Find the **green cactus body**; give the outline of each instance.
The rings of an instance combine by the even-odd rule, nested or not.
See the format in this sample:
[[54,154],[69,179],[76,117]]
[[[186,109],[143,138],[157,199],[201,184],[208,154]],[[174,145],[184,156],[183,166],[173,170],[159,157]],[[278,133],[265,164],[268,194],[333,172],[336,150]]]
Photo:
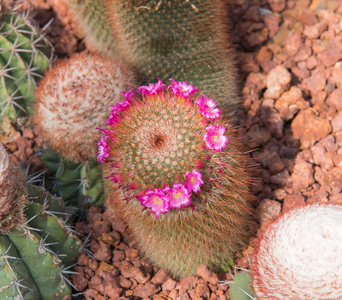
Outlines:
[[1,82],[0,87],[0,116],[7,115],[12,119],[16,119],[18,116],[22,116],[33,112],[32,105],[35,99],[34,92],[35,87],[38,80],[43,77],[45,70],[49,67],[52,60],[52,49],[51,45],[38,31],[31,23],[25,15],[19,15],[14,12],[6,11],[1,15],[0,36],[0,78]]
[[229,33],[228,5],[226,0],[207,0],[175,1],[143,0],[136,1],[128,0],[104,0],[107,8],[106,13],[112,25],[113,34],[119,53],[128,65],[136,69],[145,84],[159,78],[165,81],[172,77],[187,81],[195,86],[200,87],[202,92],[211,97],[215,98],[225,113],[235,111],[239,102],[236,69],[234,59],[234,52],[229,42],[230,38]]
[[68,273],[65,269],[77,262],[77,258],[82,246],[82,242],[69,230],[68,226],[65,222],[67,216],[61,199],[54,198],[41,187],[28,184],[29,198],[32,201],[24,212],[28,221],[22,225],[18,225],[11,230],[7,235],[3,234],[0,235],[0,249],[1,253],[0,276],[0,299],[13,299],[13,298],[38,300],[39,299],[61,299],[72,292],[69,284]]
[[168,87],[169,92],[163,93],[161,82],[153,86],[137,88],[142,95],[142,99],[135,98],[125,109],[118,111],[114,108],[108,121],[112,130],[105,130],[99,145],[99,162],[106,162],[107,178],[111,180],[107,207],[127,224],[131,236],[141,253],[153,264],[161,268],[166,268],[175,279],[195,274],[198,266],[204,263],[217,272],[222,265],[228,265],[235,254],[248,244],[251,228],[254,224],[253,211],[253,197],[249,191],[250,180],[248,159],[243,155],[244,149],[238,140],[234,128],[227,120],[218,120],[219,114],[216,109],[208,117],[209,105],[214,102],[206,97],[191,99],[184,90],[197,91],[184,83],[176,82]]
[[73,13],[76,19],[79,24],[81,29],[85,35],[85,41],[87,45],[87,48],[90,48],[100,53],[105,53],[111,55],[113,58],[117,56],[117,52],[114,41],[111,35],[111,31],[110,26],[108,19],[104,17],[105,11],[104,5],[102,1],[94,0],[67,0],[65,1],[69,8]]
[[84,163],[74,162],[59,157],[57,153],[50,150],[42,155],[42,159],[48,166],[52,172],[55,180],[52,190],[55,193],[70,205],[73,205],[83,209],[87,208],[90,204],[93,205],[101,206],[104,198],[104,185],[100,167],[95,160]]

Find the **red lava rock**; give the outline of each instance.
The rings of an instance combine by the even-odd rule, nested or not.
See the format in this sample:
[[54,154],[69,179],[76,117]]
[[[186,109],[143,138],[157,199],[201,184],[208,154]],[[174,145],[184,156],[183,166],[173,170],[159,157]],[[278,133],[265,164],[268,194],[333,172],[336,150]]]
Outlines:
[[332,129],[333,127],[333,132],[337,132],[342,130],[342,111],[340,111],[331,121]]
[[279,15],[278,14],[270,13],[266,13],[263,17],[264,22],[267,27],[269,31],[269,38],[271,38],[278,32],[279,28],[279,24],[281,21],[281,19]]
[[125,250],[125,256],[130,259],[134,259],[134,258],[138,257],[138,250],[133,248],[129,248]]
[[93,230],[92,235],[95,239],[96,238],[100,237],[103,233],[107,233],[111,230],[111,226],[108,221],[97,220],[93,223],[92,224],[92,228]]
[[334,167],[334,163],[332,157],[333,153],[328,153],[322,145],[316,144],[318,145],[315,145],[311,148],[313,160],[314,164],[318,165],[322,167],[327,170],[329,170],[333,168]]
[[99,261],[110,262],[110,261],[112,257],[112,253],[109,245],[108,245],[101,241],[99,241],[99,244],[100,246],[96,252],[94,252],[93,256],[95,259]]
[[281,96],[275,103],[275,107],[280,114],[280,116],[285,120],[283,121],[287,121],[293,118],[293,117],[299,110],[307,108],[309,105],[309,103],[303,99],[302,95],[302,91],[298,88],[294,86],[292,87],[291,87],[289,91],[284,92]]
[[114,275],[110,273],[109,273],[104,277],[103,284],[104,294],[109,297],[116,298],[120,297],[123,290],[119,285]]
[[293,60],[296,62],[300,62],[305,63],[305,68],[306,66],[306,62],[303,61],[306,61],[312,54],[311,47],[303,46],[301,46],[298,50],[296,54],[293,56]]
[[305,25],[303,33],[307,38],[311,39],[315,39],[319,37],[322,33],[323,32],[328,28],[328,24],[325,22],[323,21],[316,24],[309,26],[311,25]]
[[342,87],[336,89],[330,94],[326,100],[326,103],[330,106],[334,107],[336,110],[341,111],[342,111]]
[[285,166],[280,157],[278,153],[276,152],[274,152],[269,156],[267,166],[271,174],[272,175],[276,174],[282,171],[285,167]]
[[166,270],[165,269],[160,269],[152,278],[150,283],[157,284],[161,285],[169,279],[169,276]]
[[176,280],[175,282],[172,278],[168,278],[162,285],[162,289],[163,291],[166,290],[172,291],[175,287],[176,285]]
[[28,128],[25,128],[23,131],[23,132],[22,136],[27,139],[34,139],[35,137],[35,135],[32,129]]
[[155,285],[151,283],[149,283],[142,285],[138,285],[134,290],[134,295],[138,297],[145,298],[147,298],[157,293],[161,290],[160,286]]
[[197,275],[202,278],[206,281],[214,285],[218,283],[218,278],[217,274],[216,274],[209,270],[208,266],[204,265],[205,264],[200,264],[197,269]]
[[264,46],[262,47],[261,47],[256,57],[257,62],[259,63],[262,69],[266,72],[268,72],[272,70],[276,65],[276,63],[272,60],[273,56],[272,52],[265,46]]
[[283,134],[283,130],[284,122],[275,108],[274,110],[274,100],[270,99],[265,99],[262,104],[261,107],[260,111],[261,115],[260,119],[271,134],[273,136],[277,138],[281,138]]
[[333,67],[332,69],[331,78],[335,84],[339,87],[341,87],[342,83],[342,62],[337,62]]
[[101,209],[100,207],[91,206],[88,211],[87,216],[87,222],[91,224],[95,222],[95,221],[99,221],[102,220],[102,216]]
[[289,71],[283,66],[279,65],[270,71],[267,77],[267,89],[265,93],[264,92],[264,97],[267,98],[275,99],[279,97],[284,91],[286,91],[290,83],[291,79],[291,75]]
[[342,59],[342,42],[341,40],[342,38],[339,36],[330,41],[330,44],[326,47],[324,51],[317,56],[323,63],[326,67],[329,67],[334,65],[334,64]]
[[313,70],[310,77],[303,79],[302,83],[302,87],[305,89],[309,90],[312,96],[316,95],[317,93],[325,88],[326,80],[325,76],[324,75],[324,67],[320,66]]
[[132,281],[129,280],[124,277],[125,276],[120,275],[117,277],[117,281],[121,287],[129,289],[127,288],[130,288],[132,285]]
[[315,180],[313,176],[314,169],[312,164],[305,161],[300,161],[295,164],[293,172],[291,176],[294,188],[299,189],[307,188],[315,182]]
[[251,149],[256,148],[268,142],[271,138],[271,134],[264,128],[259,126],[254,126],[256,127],[252,127],[248,132],[245,137],[246,141],[246,143]]
[[284,48],[288,56],[294,56],[297,52],[301,45],[301,34],[295,30],[291,30],[287,37],[283,42]]
[[280,12],[285,9],[286,3],[286,1],[284,0],[269,0],[267,1],[270,6],[272,10],[272,11],[276,12]]
[[102,261],[102,262],[99,263],[98,269],[96,269],[95,273],[96,275],[100,275],[102,277],[106,277],[104,276],[108,273],[116,273],[117,269],[112,265],[110,265]]
[[257,208],[256,213],[261,224],[267,221],[274,219],[281,211],[281,205],[279,202],[272,200],[266,198],[261,201]]
[[134,279],[139,283],[145,283],[150,280],[152,271],[152,268],[150,267],[145,266],[141,266],[137,268],[136,276],[135,274]]
[[284,169],[283,171],[271,176],[270,179],[270,183],[272,183],[282,187],[283,186],[289,186],[292,182],[291,176],[290,175],[288,171],[289,170]]
[[313,55],[309,57],[306,61],[307,68],[310,70],[315,68],[317,66],[318,62],[317,57],[314,55]]
[[180,283],[180,287],[179,291],[181,295],[189,290],[193,289],[196,285],[199,279],[197,276],[189,276],[182,279],[181,279]]
[[124,251],[116,250],[114,250],[113,253],[113,262],[117,262],[122,261],[126,258],[125,257]]
[[322,172],[321,167],[320,169],[317,165],[315,168],[315,178],[319,183],[322,186],[328,186],[332,189],[337,187],[339,189],[342,185],[342,168],[336,167],[335,167],[327,172]]
[[210,291],[208,286],[206,282],[202,279],[199,279],[197,284],[196,287],[189,292],[191,299],[209,299],[210,295]]
[[245,44],[246,48],[249,49],[253,48],[261,44],[266,41],[266,37],[260,32],[259,31],[257,32],[253,32],[247,35],[244,40],[245,40],[246,43]]
[[86,289],[88,285],[88,281],[84,276],[83,272],[78,272],[81,274],[71,274],[71,279],[74,285],[78,291],[82,291]]
[[123,276],[126,278],[132,278],[136,276],[138,272],[138,268],[134,267],[134,265],[130,262],[126,260],[123,260],[119,265],[119,267]]
[[315,111],[311,108],[309,108],[303,111],[302,111],[297,115],[293,121],[291,126],[293,133],[294,137],[300,140],[302,148],[307,148],[312,146],[316,142],[328,135],[331,131],[331,126],[329,120],[323,119],[316,115]]
[[282,211],[285,212],[289,211],[294,208],[305,204],[305,200],[303,196],[299,193],[295,193],[291,195],[289,195],[285,198],[283,203],[283,207]]

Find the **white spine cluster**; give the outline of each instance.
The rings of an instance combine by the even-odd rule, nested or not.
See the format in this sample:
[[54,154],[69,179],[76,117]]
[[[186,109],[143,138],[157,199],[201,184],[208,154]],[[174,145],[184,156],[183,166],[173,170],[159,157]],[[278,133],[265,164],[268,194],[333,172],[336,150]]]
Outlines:
[[342,206],[330,204],[315,204],[292,210],[275,220],[266,230],[255,253],[252,266],[253,286],[257,296],[265,300],[272,299],[301,300],[342,299]]

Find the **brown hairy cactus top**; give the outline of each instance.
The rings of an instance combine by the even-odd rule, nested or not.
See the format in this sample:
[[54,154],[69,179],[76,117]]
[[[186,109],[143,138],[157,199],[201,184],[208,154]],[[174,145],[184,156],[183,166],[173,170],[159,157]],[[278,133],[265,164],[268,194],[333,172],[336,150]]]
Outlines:
[[0,144],[0,232],[9,232],[11,228],[15,226],[24,222],[25,218],[23,214],[23,210],[26,205],[28,201],[26,197],[25,180],[24,174],[22,172],[12,161],[9,155],[2,144]]

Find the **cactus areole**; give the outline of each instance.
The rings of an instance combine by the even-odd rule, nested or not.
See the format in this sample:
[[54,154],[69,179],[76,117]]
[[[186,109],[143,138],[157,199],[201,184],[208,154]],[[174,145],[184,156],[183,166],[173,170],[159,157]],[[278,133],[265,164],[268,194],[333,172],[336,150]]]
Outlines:
[[[208,161],[218,156],[217,152],[220,152],[226,148],[229,139],[225,134],[225,127],[219,124],[220,112],[213,99],[208,98],[203,94],[194,102],[191,96],[199,90],[184,82],[178,82],[172,79],[172,83],[167,88],[159,79],[157,84],[139,87],[137,90],[143,99],[136,99],[132,90],[124,94],[125,101],[112,106],[110,118],[105,122],[113,129],[109,130],[102,129],[105,133],[101,138],[99,145],[98,159],[99,163],[107,162],[110,174],[107,178],[119,186],[125,193],[126,201],[136,199],[159,218],[160,214],[165,214],[171,210],[186,207],[194,208],[207,201],[200,196],[203,183],[203,175],[207,181],[211,181],[205,169],[210,168]],[[203,188],[208,191],[208,186]]]

